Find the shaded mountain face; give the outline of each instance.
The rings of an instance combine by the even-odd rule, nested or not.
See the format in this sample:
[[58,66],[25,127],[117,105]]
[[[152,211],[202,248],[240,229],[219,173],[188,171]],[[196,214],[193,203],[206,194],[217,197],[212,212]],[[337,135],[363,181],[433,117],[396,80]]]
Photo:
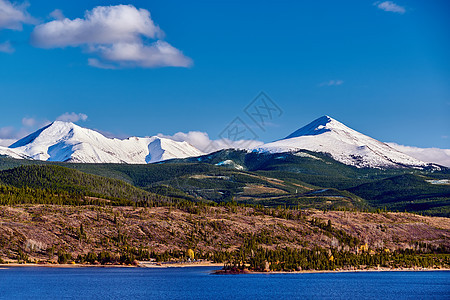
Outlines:
[[356,131],[328,116],[324,116],[317,119],[289,135],[285,138],[274,142],[265,144],[254,149],[259,152],[281,153],[286,152],[296,152],[302,150],[307,150],[317,152],[327,153],[334,159],[342,163],[360,168],[425,167],[427,164],[394,149],[388,145]]
[[132,137],[123,140],[114,138],[108,138],[96,131],[84,128],[69,122],[56,121],[44,127],[20,140],[13,144],[8,148],[4,147],[0,148],[0,153],[17,158],[28,158],[38,160],[68,162],[91,163],[123,163],[140,164],[151,163],[174,158],[182,158],[202,155],[202,152],[186,142],[179,142],[164,138],[154,136],[142,138],[136,137]]

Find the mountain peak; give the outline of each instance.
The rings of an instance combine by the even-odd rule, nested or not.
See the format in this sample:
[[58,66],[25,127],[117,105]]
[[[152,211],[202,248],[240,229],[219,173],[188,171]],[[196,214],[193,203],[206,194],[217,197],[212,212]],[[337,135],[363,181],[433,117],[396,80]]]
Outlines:
[[285,138],[286,139],[303,136],[307,136],[318,135],[330,131],[334,128],[341,128],[346,126],[327,115],[318,118],[313,121],[305,126],[292,133]]
[[56,136],[59,138],[68,134],[75,128],[80,128],[79,126],[71,122],[61,121],[57,120],[43,127],[23,138],[12,144],[9,148],[16,148],[24,146],[33,143],[36,139],[40,138],[41,139],[45,136],[50,136],[54,137]]
[[50,125],[59,126],[63,125],[68,126],[73,126],[77,124],[73,124],[75,123],[68,121],[57,120],[53,121]]
[[10,145],[9,148],[15,148],[20,147],[33,142],[44,130],[50,127],[53,123],[51,123],[34,132]]

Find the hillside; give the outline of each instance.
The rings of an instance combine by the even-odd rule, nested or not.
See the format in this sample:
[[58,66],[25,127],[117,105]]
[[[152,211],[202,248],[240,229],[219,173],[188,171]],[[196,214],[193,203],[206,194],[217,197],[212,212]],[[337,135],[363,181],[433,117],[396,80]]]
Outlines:
[[364,184],[348,189],[351,192],[367,200],[371,206],[380,208],[384,207],[393,211],[403,209],[407,211],[426,212],[436,215],[446,216],[450,216],[449,198],[450,200],[450,184],[447,180],[441,181],[424,176],[409,174],[405,174]]
[[73,203],[86,201],[90,199],[94,199],[106,201],[124,205],[125,204],[131,205],[135,202],[149,203],[158,202],[169,201],[170,199],[142,190],[120,180],[88,174],[75,170],[58,166],[50,165],[28,165],[0,171],[0,199],[6,203],[47,203],[47,201],[58,201],[55,203]]
[[192,248],[199,257],[212,257],[238,249],[246,240],[253,239],[257,244],[270,249],[289,247],[293,249],[335,248],[344,251],[354,252],[367,242],[367,248],[393,251],[397,249],[404,249],[449,251],[450,243],[450,223],[448,218],[426,217],[403,213],[387,213],[325,212],[315,210],[297,211],[293,210],[250,208],[235,206],[193,206],[146,208],[85,206],[81,207],[46,205],[0,207],[0,258],[4,260],[15,260],[19,254],[27,257],[31,260],[56,260],[58,252],[70,253],[72,257],[93,252],[123,253],[124,249],[138,253],[166,259],[178,255],[177,252]]
[[[300,208],[374,210],[379,209],[416,212],[429,215],[449,216],[450,207],[449,184],[431,184],[430,180],[446,180],[450,178],[449,169],[436,170],[398,169],[370,169],[352,167],[338,162],[327,155],[304,150],[296,153],[271,154],[234,150],[223,150],[197,158],[175,159],[156,164],[135,165],[123,164],[80,164],[41,162],[30,160],[22,160],[0,157],[0,169],[7,169],[23,165],[58,165],[84,172],[123,181],[138,188],[140,192],[144,190],[165,197],[171,197],[193,201],[203,201],[226,202],[232,201],[269,206],[288,206]],[[408,198],[403,199],[401,193],[395,192],[396,187],[383,183],[384,179],[406,175],[418,176],[412,181],[405,180],[402,189],[407,192]],[[399,195],[398,202],[391,195]]]

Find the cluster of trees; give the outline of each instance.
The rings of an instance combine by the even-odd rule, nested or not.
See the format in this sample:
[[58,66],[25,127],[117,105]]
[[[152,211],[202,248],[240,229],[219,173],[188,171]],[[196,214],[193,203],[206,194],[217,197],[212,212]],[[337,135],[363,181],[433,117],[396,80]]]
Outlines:
[[0,205],[10,205],[26,203],[35,204],[57,204],[61,205],[65,204],[70,205],[80,205],[82,202],[82,196],[76,193],[71,193],[64,191],[57,191],[50,189],[43,189],[26,187],[22,187],[18,188],[13,186],[0,185]]
[[[62,253],[58,256],[58,263],[66,263],[71,260],[77,263],[90,264],[100,264],[104,265],[109,264],[125,264],[129,265],[132,264],[136,264],[136,259],[143,260],[143,258],[138,257],[134,255],[131,251],[124,251],[120,254],[112,253],[108,251],[102,251],[98,253],[90,252],[84,255],[79,254],[76,258],[72,258],[70,254]],[[68,260],[64,260],[67,256]]]
[[[326,249],[316,247],[312,249],[296,249],[287,247],[271,249],[259,245],[259,238],[254,237],[245,240],[245,241],[239,249],[233,252],[221,251],[215,251],[211,258],[216,262],[221,262],[225,263],[226,268],[241,269],[247,268],[254,271],[285,271],[308,270],[323,270],[373,268],[373,267],[404,268],[418,267],[429,268],[440,266],[450,267],[450,255],[444,247],[437,248],[433,251],[426,252],[409,249],[390,252],[385,249],[377,249],[360,253],[345,251],[334,249]],[[324,227],[333,230],[329,222]]]
[[[357,253],[332,249],[326,249],[317,247],[312,249],[296,249],[287,247],[271,249],[261,246],[259,242],[270,243],[263,235],[262,237],[252,237],[246,240],[240,248],[234,251],[218,251],[207,252],[195,251],[195,259],[208,259],[217,263],[224,263],[226,269],[234,269],[241,270],[248,269],[254,271],[285,271],[355,269],[380,267],[391,268],[409,268],[416,267],[429,268],[450,266],[450,255],[446,248],[441,251],[429,252],[417,251],[410,249],[388,252],[382,249],[376,251]],[[84,255],[79,255],[75,258],[68,253],[62,251],[58,251],[58,263],[66,263],[73,261],[78,263],[99,264],[136,264],[137,260],[147,261],[154,258],[157,262],[178,261],[185,261],[189,258],[194,257],[194,251],[190,249],[186,250],[169,250],[159,253],[144,248],[124,247],[119,254],[103,251],[98,253],[90,252]]]
[[[191,249],[187,249],[186,251],[178,250],[169,250],[159,253],[142,248],[130,247],[123,247],[118,254],[108,251],[95,252],[91,251],[86,254],[80,254],[75,257],[71,253],[61,250],[57,252],[58,259],[58,263],[65,264],[72,262],[83,264],[100,264],[104,265],[113,264],[136,264],[137,261],[148,261],[152,259],[156,260],[158,262],[165,262],[173,260],[180,261],[185,261],[189,258],[194,260],[194,257],[198,259],[203,259],[212,257],[211,253],[195,252]],[[26,259],[22,258],[22,261],[27,261]],[[24,256],[23,252],[19,252]]]
[[358,254],[346,251],[330,250],[320,248],[310,249],[305,249],[281,248],[272,250],[261,247],[251,248],[244,244],[240,249],[232,253],[224,255],[218,254],[213,257],[219,260],[224,260],[226,267],[241,269],[247,268],[254,271],[283,271],[316,270],[355,269],[381,267],[394,268],[407,268],[416,267],[431,268],[441,266],[446,267],[450,266],[450,255],[446,254],[420,253],[421,252],[399,250],[389,253],[381,250],[374,253],[366,253]]

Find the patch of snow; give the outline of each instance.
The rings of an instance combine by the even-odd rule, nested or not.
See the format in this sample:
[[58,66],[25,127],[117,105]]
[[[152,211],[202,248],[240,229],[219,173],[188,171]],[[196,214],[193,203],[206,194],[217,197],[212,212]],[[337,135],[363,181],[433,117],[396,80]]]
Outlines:
[[450,185],[450,180],[448,179],[442,179],[440,180],[426,180],[428,183],[436,185]]
[[294,154],[294,155],[300,157],[309,158],[322,161],[324,160],[320,158],[305,152],[300,151],[295,153]]
[[231,160],[227,160],[220,162],[214,165],[221,166],[229,166],[234,168],[238,170],[244,170],[244,167],[238,164]]

